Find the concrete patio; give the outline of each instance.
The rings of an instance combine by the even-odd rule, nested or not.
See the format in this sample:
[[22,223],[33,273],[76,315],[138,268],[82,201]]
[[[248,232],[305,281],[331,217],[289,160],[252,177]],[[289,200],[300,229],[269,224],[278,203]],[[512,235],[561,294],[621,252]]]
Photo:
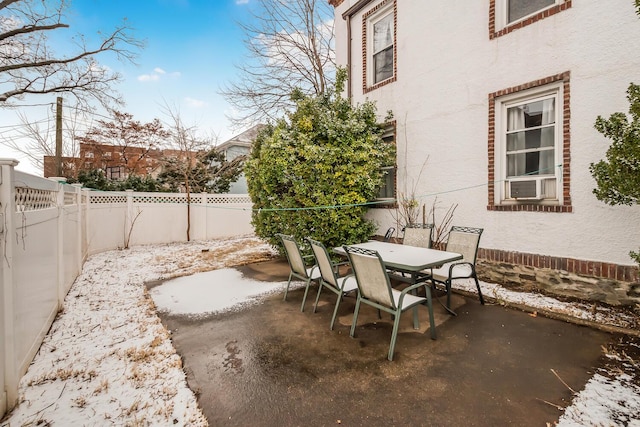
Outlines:
[[[210,425],[245,425],[262,426],[285,425],[499,425],[539,426],[554,422],[562,414],[558,407],[567,407],[572,397],[571,389],[580,390],[602,362],[602,346],[616,339],[615,335],[494,305],[481,306],[477,300],[454,295],[454,305],[459,316],[451,318],[439,304],[434,305],[438,337],[436,341],[429,339],[427,309],[420,306],[421,331],[413,331],[410,313],[404,314],[393,363],[386,360],[392,324],[388,315],[379,320],[374,309],[362,308],[355,339],[348,337],[356,298],[345,297],[334,331],[328,330],[336,295],[324,293],[316,314],[311,311],[316,292],[314,287],[304,313],[299,312],[303,289],[291,290],[287,301],[282,302],[282,294],[271,295],[261,304],[244,310],[195,319],[185,316],[161,315],[183,360],[190,388],[194,391]],[[286,281],[289,269],[285,261],[278,260],[244,266],[240,269],[246,276],[265,281]]]

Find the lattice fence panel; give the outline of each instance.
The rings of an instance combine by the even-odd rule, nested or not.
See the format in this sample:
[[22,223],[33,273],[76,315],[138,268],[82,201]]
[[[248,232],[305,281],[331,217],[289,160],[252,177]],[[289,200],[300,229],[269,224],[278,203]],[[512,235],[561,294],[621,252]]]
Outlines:
[[16,187],[15,201],[16,203],[16,211],[20,212],[40,210],[56,207],[57,195],[57,191],[36,189],[25,187]]
[[248,204],[252,203],[250,196],[231,197],[227,195],[215,195],[207,197],[208,202],[216,204]]
[[126,204],[127,199],[126,195],[108,194],[100,193],[95,194],[90,194],[90,200],[91,204]]
[[64,205],[72,205],[76,204],[76,193],[66,192],[64,194]]
[[[133,195],[133,203],[145,203],[149,204],[153,203],[162,204],[171,203],[178,204],[182,204],[186,203],[186,195],[159,194],[150,196],[149,195],[141,196]],[[192,197],[192,203],[194,203],[194,197]]]

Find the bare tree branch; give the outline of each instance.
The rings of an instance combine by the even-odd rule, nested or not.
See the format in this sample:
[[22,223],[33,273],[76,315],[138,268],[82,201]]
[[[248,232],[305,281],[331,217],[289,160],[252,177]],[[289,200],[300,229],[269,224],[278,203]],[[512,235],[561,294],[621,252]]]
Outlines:
[[246,62],[236,66],[238,73],[238,80],[228,83],[220,92],[238,112],[229,118],[236,127],[245,127],[261,122],[281,117],[293,104],[290,97],[294,90],[298,89],[307,94],[322,94],[333,83],[335,75],[335,60],[333,30],[333,9],[326,0],[300,0],[296,1],[260,0],[258,9],[253,11],[251,23],[240,24],[245,36],[244,44],[248,52]]
[[78,103],[86,105],[90,100],[96,100],[104,106],[118,105],[122,103],[120,96],[112,89],[113,84],[120,80],[121,76],[99,65],[97,58],[106,54],[113,54],[120,60],[133,62],[142,44],[130,34],[131,29],[124,23],[102,38],[96,47],[88,48],[82,36],[77,36],[77,41],[69,40],[77,45],[78,52],[62,56],[54,54],[47,35],[52,31],[70,27],[64,22],[67,0],[2,0],[0,4],[0,105],[9,106],[8,102],[13,99],[21,99],[27,95],[38,95],[54,93],[68,93],[73,95]]
[[[55,156],[56,147],[55,138],[55,113],[53,108],[46,111],[46,117],[40,120],[35,120],[22,112],[17,112],[19,123],[15,126],[15,131],[3,133],[0,137],[0,144],[24,155],[36,169],[44,171],[44,156]],[[63,112],[63,157],[79,157],[79,143],[76,136],[90,119],[86,112],[75,106],[65,106]]]

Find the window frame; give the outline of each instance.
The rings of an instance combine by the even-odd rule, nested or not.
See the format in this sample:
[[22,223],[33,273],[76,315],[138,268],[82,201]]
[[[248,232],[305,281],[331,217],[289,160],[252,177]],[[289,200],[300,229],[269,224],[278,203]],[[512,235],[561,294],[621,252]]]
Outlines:
[[572,7],[572,0],[554,0],[554,4],[547,6],[511,22],[508,22],[508,2],[511,0],[489,0],[489,38],[491,39],[502,36],[515,30],[524,27],[568,9]]
[[[488,210],[514,211],[519,210],[553,212],[571,212],[569,162],[570,158],[570,72],[560,74],[489,94],[489,130],[488,153],[489,160],[488,187]],[[519,199],[509,197],[508,191],[509,181],[516,181],[526,179],[526,175],[507,178],[507,110],[511,107],[548,98],[555,97],[554,161],[553,174],[543,174],[534,176],[541,180],[539,184],[544,185],[544,179],[555,178],[555,198]]]
[[[363,93],[367,93],[380,87],[396,81],[397,79],[397,0],[385,0],[364,14],[362,20],[363,43],[362,47],[363,55]],[[374,59],[375,55],[389,48],[388,46],[384,49],[378,52],[374,52],[373,29],[374,25],[392,14],[393,35],[392,48],[393,55],[392,76],[375,83],[375,63]]]

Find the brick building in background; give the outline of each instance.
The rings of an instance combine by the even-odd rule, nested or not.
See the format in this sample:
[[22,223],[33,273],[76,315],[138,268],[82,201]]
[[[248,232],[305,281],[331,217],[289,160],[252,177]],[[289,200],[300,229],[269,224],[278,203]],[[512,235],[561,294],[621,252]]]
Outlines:
[[[100,169],[104,171],[107,179],[114,180],[124,180],[131,174],[139,176],[151,176],[155,178],[163,169],[164,163],[167,159],[185,157],[195,158],[199,153],[195,152],[184,153],[179,150],[167,149],[163,150],[157,149],[149,149],[142,147],[125,147],[113,145],[80,143],[80,157],[62,157],[62,176],[76,178],[79,172],[83,170],[87,171],[96,169]],[[44,177],[56,176],[56,158],[52,156],[44,156]]]

